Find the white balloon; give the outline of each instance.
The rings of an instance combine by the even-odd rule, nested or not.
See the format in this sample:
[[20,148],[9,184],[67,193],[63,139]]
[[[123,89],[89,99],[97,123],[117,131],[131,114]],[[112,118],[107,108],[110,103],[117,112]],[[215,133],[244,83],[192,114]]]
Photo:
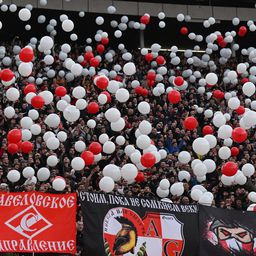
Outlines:
[[106,141],[103,145],[103,152],[107,154],[112,154],[115,150],[115,144],[111,141]]
[[116,144],[122,146],[120,145],[124,145],[126,140],[125,139],[122,135],[121,135],[117,137],[116,140]]
[[126,155],[130,157],[132,153],[136,152],[135,151],[135,147],[132,145],[128,145],[124,148],[126,149],[124,150]]
[[55,136],[55,134],[53,132],[49,131],[45,132],[45,134],[43,135],[43,139],[45,142],[50,138],[54,138]]
[[70,122],[74,122],[78,120],[80,116],[80,112],[75,106],[71,105],[70,105],[66,107],[63,112],[63,115],[66,120]]
[[131,161],[135,164],[139,164],[141,160],[141,155],[140,151],[137,150],[131,154],[130,157]]
[[159,186],[156,191],[156,193],[160,198],[164,198],[168,197],[169,193],[169,189],[165,190],[162,190]]
[[50,104],[53,100],[53,94],[49,91],[46,90],[39,93],[39,95],[43,97],[45,102],[45,106],[46,105]]
[[137,177],[138,171],[137,167],[133,164],[125,164],[121,169],[121,174],[124,179],[128,181],[132,181]]
[[60,124],[60,118],[57,114],[51,113],[53,114],[49,114],[44,121],[46,125],[47,124],[49,127],[54,128],[58,128]]
[[83,169],[85,167],[85,163],[83,159],[80,157],[76,157],[74,158],[73,158],[71,162],[71,166],[75,171],[79,171]]
[[53,138],[47,140],[46,143],[47,147],[52,150],[55,150],[59,148],[60,143],[58,139],[54,137],[51,137]]
[[246,82],[243,86],[242,88],[243,92],[246,96],[250,97],[255,94],[255,85],[251,82]]
[[199,202],[199,204],[209,206],[213,205],[212,204],[212,198],[206,194],[204,194],[200,197]]
[[80,140],[76,142],[74,146],[76,151],[78,152],[82,152],[86,149],[86,145],[82,140],[81,142]]
[[168,179],[162,179],[159,184],[159,186],[162,190],[166,190],[170,188],[170,183]]
[[19,90],[13,87],[9,88],[6,92],[6,96],[9,101],[17,101],[19,99],[20,95]]
[[211,150],[212,148],[216,147],[217,143],[217,140],[215,136],[210,134],[206,135],[204,137],[208,142],[210,145]]
[[74,28],[74,24],[72,20],[67,19],[63,21],[62,24],[62,29],[66,32],[71,32]]
[[24,141],[28,141],[32,138],[32,134],[30,130],[26,129],[22,129],[22,140]]
[[234,183],[235,179],[235,177],[234,176],[230,176],[222,175],[221,177],[221,181],[224,185],[229,186],[230,186]]
[[92,119],[91,119],[87,121],[87,126],[92,129],[96,127],[96,121]]
[[99,186],[100,190],[104,191],[104,192],[108,193],[112,191],[113,191],[115,184],[112,178],[110,177],[104,176],[106,177],[102,177],[99,183]]
[[137,147],[143,150],[144,149],[145,149],[151,145],[151,139],[146,135],[141,135],[137,138],[136,143]]
[[136,73],[136,68],[133,62],[129,62],[125,64],[123,68],[124,73],[129,76],[130,76]]
[[51,167],[54,167],[58,164],[58,160],[57,156],[53,155],[50,155],[47,159],[47,165]]
[[205,159],[203,162],[207,168],[207,173],[211,173],[215,171],[216,167],[216,163],[211,159]]
[[185,180],[187,182],[189,182],[191,178],[191,176],[189,172],[184,170],[180,171],[179,170],[178,177],[179,181],[182,182]]
[[191,192],[190,197],[191,195],[191,198],[195,201],[199,201],[200,197],[204,194],[203,193],[201,190],[197,189],[193,189]]
[[214,73],[208,73],[205,78],[207,84],[212,85],[213,85],[217,84],[218,80],[218,78],[216,74]]
[[15,111],[13,107],[9,106],[5,108],[4,110],[4,114],[8,119],[9,117],[9,119],[14,117],[15,113]]
[[185,164],[189,163],[191,160],[191,156],[189,152],[187,151],[181,151],[178,156],[178,159],[180,163]]
[[107,110],[104,115],[105,115],[105,118],[110,122],[116,122],[120,119],[121,115],[120,111],[118,109],[114,108],[111,108]]
[[99,137],[99,141],[102,145],[103,144],[109,140],[109,136],[106,134],[101,134]]
[[233,130],[231,126],[229,125],[221,125],[223,126],[219,127],[218,132],[218,137],[222,139],[227,139],[231,137],[232,136],[232,132]]
[[82,86],[78,86],[74,88],[72,92],[73,97],[77,98],[75,99],[80,99],[84,98],[86,94],[85,90]]
[[146,135],[150,134],[152,130],[152,126],[151,123],[145,120],[143,120],[139,125],[139,132],[140,130],[141,134],[145,134]]
[[229,99],[228,102],[228,107],[233,110],[237,109],[240,105],[240,101],[237,97],[233,97]]
[[62,191],[64,190],[66,186],[66,182],[64,178],[57,176],[59,177],[57,177],[53,180],[52,185],[53,189],[57,191]]
[[25,179],[26,178],[32,178],[34,176],[35,172],[35,170],[31,167],[25,167],[22,172],[22,173]]
[[23,129],[30,129],[31,125],[32,127],[33,121],[30,117],[24,116],[26,117],[24,117],[20,120],[20,124]]
[[205,175],[206,175],[207,171],[207,169],[206,165],[202,163],[198,163],[198,165],[197,163],[193,169],[194,174],[197,176],[201,177]]
[[67,138],[67,133],[63,131],[59,131],[61,132],[58,132],[57,137],[58,138],[60,142],[65,142]]
[[121,178],[121,172],[119,167],[113,164],[108,164],[108,165],[104,167],[103,171],[103,175],[111,178],[115,181],[119,181]]
[[142,103],[141,101],[138,105],[138,110],[140,113],[145,115],[150,113],[150,107],[149,103],[148,103],[144,101]]
[[110,125],[112,130],[118,132],[124,129],[125,125],[125,120],[122,118],[121,117],[118,121],[110,123],[112,124]]
[[248,163],[243,165],[241,171],[242,169],[243,174],[247,177],[251,177],[255,172],[255,168],[252,164]]
[[161,150],[160,148],[159,153],[161,157],[161,159],[165,159],[167,157],[167,153],[166,150],[162,149]]
[[256,192],[251,192],[248,194],[248,198],[251,202],[256,203]]
[[240,171],[238,171],[235,176],[235,183],[239,185],[244,185],[247,181],[247,179],[245,175]]
[[227,160],[231,155],[231,151],[228,147],[224,146],[220,148],[218,152],[218,156],[223,160]]
[[29,110],[28,115],[32,120],[34,120],[38,119],[39,115],[38,111],[34,109],[30,109],[32,110]]
[[50,176],[50,172],[48,168],[44,167],[43,167],[39,169],[37,173],[37,177],[39,181],[44,181],[48,180]]
[[121,103],[123,103],[127,101],[128,101],[128,100],[130,96],[129,92],[128,90],[124,88],[121,88],[117,90],[115,96],[118,102],[119,101]]
[[198,138],[193,141],[192,147],[195,153],[199,154],[200,155],[206,155],[210,150],[210,145],[207,139],[205,138]]
[[42,52],[46,51],[51,50],[52,46],[53,48],[54,42],[52,38],[48,36],[45,36],[41,38],[40,43],[40,49],[38,49]]
[[26,77],[30,76],[30,75],[32,72],[33,64],[29,63],[22,62],[21,64],[20,62],[20,66],[19,64],[18,70],[21,76]]
[[26,8],[23,8],[19,11],[18,15],[20,19],[20,20],[25,21],[27,21],[31,18],[31,14],[30,10]]
[[18,181],[19,181],[20,177],[21,176],[19,171],[15,170],[10,170],[7,174],[7,178],[10,182],[14,183]]
[[76,102],[76,108],[80,110],[84,110],[87,106],[88,104],[86,100],[84,99],[78,99]]
[[177,182],[173,184],[172,185],[170,188],[170,193],[175,196],[181,196],[184,192],[184,186],[182,182]]
[[225,125],[226,121],[226,120],[225,116],[221,113],[217,114],[215,114],[212,121],[213,121],[214,126],[218,127],[222,127],[220,126]]

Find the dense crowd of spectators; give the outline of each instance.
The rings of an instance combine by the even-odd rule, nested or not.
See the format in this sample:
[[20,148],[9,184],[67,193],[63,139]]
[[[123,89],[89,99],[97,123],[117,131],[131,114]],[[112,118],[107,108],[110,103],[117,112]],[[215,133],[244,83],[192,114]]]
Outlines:
[[[187,90],[181,92],[183,98],[179,104],[173,105],[168,102],[166,92],[160,96],[153,96],[152,88],[147,86],[146,79],[147,72],[152,67],[138,51],[133,51],[133,59],[137,69],[136,75],[128,78],[124,81],[130,93],[130,99],[124,104],[119,103],[113,98],[111,103],[101,106],[100,113],[104,113],[109,108],[115,106],[119,109],[126,123],[125,129],[118,133],[111,130],[108,122],[103,115],[99,116],[88,114],[86,110],[81,111],[81,115],[78,121],[72,124],[68,123],[61,114],[61,126],[55,130],[49,128],[43,121],[49,113],[59,113],[55,106],[59,97],[54,97],[54,101],[39,111],[40,115],[36,123],[40,124],[42,131],[40,135],[34,136],[31,140],[34,144],[34,151],[28,155],[20,153],[12,155],[7,152],[7,134],[10,129],[20,128],[20,119],[27,115],[32,106],[25,101],[23,89],[27,82],[25,78],[17,77],[15,87],[20,90],[20,100],[13,103],[7,100],[4,94],[7,88],[0,83],[0,191],[28,191],[37,190],[45,192],[54,192],[51,186],[51,180],[56,176],[63,176],[66,181],[66,193],[83,190],[90,191],[99,191],[98,182],[103,175],[102,170],[106,165],[112,163],[122,166],[130,161],[124,152],[124,147],[129,144],[136,144],[135,131],[142,120],[147,119],[152,125],[153,129],[150,136],[158,149],[164,149],[168,152],[167,157],[150,169],[144,171],[145,177],[144,181],[128,184],[124,179],[117,183],[113,193],[130,196],[157,197],[156,190],[161,179],[166,178],[173,184],[178,180],[178,173],[181,169],[192,173],[190,182],[184,181],[185,192],[179,197],[169,195],[169,198],[175,203],[187,204],[194,203],[190,196],[191,187],[199,183],[193,173],[189,164],[185,165],[178,162],[178,153],[183,150],[190,152],[193,158],[199,157],[192,151],[192,143],[194,139],[202,135],[202,127],[211,123],[211,119],[205,117],[203,113],[197,113],[195,105],[215,111],[229,112],[226,100],[208,99],[206,93],[202,95],[197,93],[197,83],[189,83]],[[207,179],[201,184],[214,195],[214,206],[228,209],[245,210],[250,203],[247,196],[250,191],[256,191],[256,174],[249,178],[244,186],[224,186],[220,180],[220,168],[223,161],[218,156],[218,150],[224,143],[219,139],[217,147],[211,150],[207,157],[213,159],[217,166],[216,171],[207,175]],[[116,151],[110,155],[103,154],[101,161],[76,173],[71,167],[71,160],[81,154],[74,149],[75,141],[82,140],[88,146],[92,141],[96,141],[103,132],[114,138],[119,135],[123,135],[126,139],[125,145],[116,147]],[[46,182],[24,184],[25,179],[21,179],[18,183],[12,184],[6,178],[8,171],[15,169],[21,172],[25,167],[30,166],[37,170],[42,167],[47,167],[46,158],[55,153],[60,161],[56,167],[49,167],[52,177]],[[49,90],[54,94],[55,88],[59,85],[65,85],[70,96],[74,86],[81,85],[87,90],[85,99],[89,102],[93,100],[97,101],[100,90],[93,85],[92,79],[89,75],[76,78],[70,82],[57,75],[52,79],[45,79],[43,83],[37,86],[38,91]],[[240,150],[239,156],[230,158],[240,166],[246,163],[256,164],[255,148],[256,144],[256,136],[253,128],[248,133],[248,138],[243,144],[237,144]],[[185,57],[181,54],[181,62],[177,67],[170,63],[169,54],[163,53],[166,58],[166,66],[168,70],[162,82],[166,88],[170,86],[169,78],[170,74],[180,75],[182,71],[188,69],[200,71],[203,77],[209,72],[209,68],[202,68],[187,64]],[[224,91],[236,90],[243,105],[246,100],[241,92],[241,83],[235,86],[230,84],[226,85],[224,90],[222,81],[224,72],[227,68],[235,70],[239,62],[238,58],[232,58],[224,65],[219,65],[217,55],[214,60],[217,65],[217,73],[220,81],[216,88]],[[43,139],[44,132],[50,130],[56,133],[61,130],[67,132],[68,138],[55,152],[48,149]],[[32,76],[46,77],[45,65],[42,60],[43,54],[35,52],[34,70]],[[187,116],[195,116],[199,123],[198,129],[192,131],[184,130],[183,121]],[[111,70],[116,63],[123,65],[124,61],[119,50],[112,63],[103,60],[99,68],[104,68]],[[138,80],[143,87],[149,89],[149,94],[145,97],[137,95],[131,85],[134,78]],[[78,249],[82,247],[82,233],[83,225],[81,212],[78,205],[77,224]],[[140,114],[136,107],[142,101],[146,101],[150,104],[151,110],[150,114],[146,117]],[[58,72],[63,69],[62,63],[58,58],[59,47],[55,45],[55,62],[52,67]],[[14,107],[16,113],[13,119],[7,119],[4,115],[4,109],[10,105]],[[70,57],[76,60],[79,55],[83,54],[84,47],[73,46]],[[6,46],[6,56],[13,56],[12,48],[16,45],[22,46],[22,42],[16,40]],[[238,116],[233,112],[232,117],[228,123],[233,127],[238,126]],[[89,119],[94,119],[98,125],[93,129],[89,128],[86,124]],[[10,69],[17,72],[14,58]],[[119,79],[125,79],[121,70],[118,75]],[[206,88],[210,92],[213,88]],[[76,102],[73,97],[71,103]],[[256,99],[254,95],[251,100]]]

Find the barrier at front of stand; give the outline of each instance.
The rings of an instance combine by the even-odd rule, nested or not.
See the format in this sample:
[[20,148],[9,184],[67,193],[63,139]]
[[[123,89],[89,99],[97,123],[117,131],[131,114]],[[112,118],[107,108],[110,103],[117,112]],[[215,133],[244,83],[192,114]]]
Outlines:
[[79,195],[84,218],[84,245],[85,255],[104,256],[102,255],[113,256],[119,255],[130,256],[205,256],[223,256],[256,255],[256,216],[255,212],[244,212],[240,211],[219,209],[212,207],[192,205],[178,205],[149,198],[126,197],[114,195],[97,193],[81,192]]
[[65,195],[34,192],[24,193],[0,193],[0,252],[22,252],[45,253],[76,253],[76,210],[77,206],[75,193]]

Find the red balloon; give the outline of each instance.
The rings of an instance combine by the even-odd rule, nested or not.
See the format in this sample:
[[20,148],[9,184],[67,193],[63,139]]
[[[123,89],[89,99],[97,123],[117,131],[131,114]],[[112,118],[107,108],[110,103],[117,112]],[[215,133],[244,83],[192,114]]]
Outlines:
[[240,106],[235,110],[238,115],[241,115],[245,113],[245,108],[242,106]]
[[98,67],[100,63],[100,61],[96,58],[94,57],[90,59],[90,65],[94,67]]
[[168,99],[170,103],[175,104],[179,103],[181,99],[181,95],[179,91],[173,90],[169,92],[168,95]]
[[237,173],[238,169],[238,165],[236,163],[232,162],[228,162],[223,165],[221,170],[222,174],[226,175],[227,176],[233,176]]
[[224,40],[222,40],[223,41],[220,41],[219,45],[221,46],[219,47],[225,48],[227,44],[228,43]]
[[144,88],[143,87],[141,95],[145,97],[148,95],[148,90]]
[[155,82],[154,80],[149,80],[148,78],[147,83],[147,84],[149,87],[153,87]]
[[204,126],[202,131],[203,133],[203,135],[212,134],[213,134],[214,130],[213,129],[210,125],[205,125],[207,126]]
[[148,80],[155,80],[156,78],[156,73],[154,72],[148,72],[147,77]]
[[99,44],[98,46],[97,44],[97,53],[98,51],[101,55],[105,50],[105,46],[103,44]]
[[189,130],[193,130],[196,129],[197,125],[198,127],[198,121],[192,116],[188,117],[184,120],[183,126],[184,124],[185,129]]
[[218,35],[216,41],[219,43],[224,40],[223,36],[222,35]]
[[33,144],[29,141],[24,141],[23,143],[22,141],[21,148],[22,152],[27,154],[31,152],[33,149],[34,148]]
[[109,92],[105,91],[104,91],[99,94],[103,94],[107,96],[107,103],[110,103],[111,101],[111,96]]
[[220,90],[214,90],[213,93],[213,97],[217,99],[223,99],[224,97],[224,92],[223,92]]
[[247,138],[247,133],[245,129],[241,127],[239,127],[235,128],[232,132],[232,138],[235,142],[240,143],[244,142]]
[[245,26],[241,26],[239,29],[238,34],[240,37],[244,37],[245,36],[247,32],[247,28]]
[[30,62],[32,61],[34,57],[34,53],[32,49],[29,47],[25,47],[22,49],[21,50],[19,54],[19,57],[22,62]]
[[144,182],[145,179],[144,174],[143,172],[138,172],[137,177],[136,175],[135,181],[139,183],[142,182]]
[[144,154],[141,157],[141,163],[144,167],[149,168],[150,168],[156,163],[156,159],[155,155],[149,152]]
[[63,86],[58,86],[57,88],[56,86],[55,92],[56,96],[60,97],[64,97],[66,95],[67,91],[65,87]]
[[137,86],[135,89],[135,93],[139,95],[142,95],[143,87],[141,86]]
[[35,108],[39,109],[43,107],[45,103],[44,98],[42,96],[38,95],[34,96],[31,100],[31,105]]
[[188,33],[188,28],[187,27],[183,27],[180,29],[180,33],[183,35],[189,34]]
[[99,105],[95,102],[91,102],[91,104],[90,102],[87,108],[88,113],[93,114],[94,114],[98,113],[99,109]]
[[158,56],[156,59],[157,64],[160,65],[164,65],[166,62],[165,58],[162,56]]
[[7,138],[9,143],[13,143],[17,144],[20,140],[21,142],[22,136],[21,130],[17,129],[13,129],[9,131],[7,135]]
[[145,55],[145,59],[147,62],[151,62],[154,58],[153,54],[152,53],[148,53]]
[[107,78],[103,76],[101,76],[97,79],[96,83],[97,87],[103,90],[105,90],[108,86],[109,82]]
[[36,88],[35,84],[29,83],[31,84],[27,84],[24,89],[25,90],[23,90],[25,95],[26,95],[31,92],[36,93]]
[[94,57],[94,54],[91,52],[86,52],[84,55],[84,59],[88,61]]
[[149,24],[150,20],[150,16],[148,15],[143,15],[140,19],[140,21],[141,23],[146,25]]
[[13,79],[14,77],[14,73],[9,69],[3,69],[1,72],[1,80],[5,81],[9,81]]
[[249,80],[248,78],[242,78],[241,81],[242,84],[244,84],[250,81]]
[[89,146],[88,148],[90,152],[91,151],[94,155],[97,155],[102,152],[102,147],[100,143],[96,142],[92,142]]
[[174,84],[177,86],[182,86],[184,82],[184,80],[182,76],[179,76],[174,79]]
[[232,147],[231,150],[231,156],[237,156],[239,153],[239,148],[235,147]]
[[9,153],[13,155],[13,154],[17,153],[19,149],[18,145],[14,143],[11,143],[9,144],[7,149]]
[[101,42],[103,45],[107,45],[109,42],[109,38],[105,37],[107,38],[103,38],[102,37]]
[[86,166],[87,165],[92,165],[94,162],[94,154],[90,151],[84,151],[81,155],[80,157],[84,160]]

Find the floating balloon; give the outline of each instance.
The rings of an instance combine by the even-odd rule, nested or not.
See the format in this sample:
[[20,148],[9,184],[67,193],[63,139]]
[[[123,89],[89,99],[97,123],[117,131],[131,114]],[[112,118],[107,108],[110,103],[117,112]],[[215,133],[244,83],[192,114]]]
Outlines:
[[221,170],[223,175],[228,176],[228,177],[233,176],[237,173],[238,169],[238,165],[236,163],[232,162],[228,162],[223,165]]

